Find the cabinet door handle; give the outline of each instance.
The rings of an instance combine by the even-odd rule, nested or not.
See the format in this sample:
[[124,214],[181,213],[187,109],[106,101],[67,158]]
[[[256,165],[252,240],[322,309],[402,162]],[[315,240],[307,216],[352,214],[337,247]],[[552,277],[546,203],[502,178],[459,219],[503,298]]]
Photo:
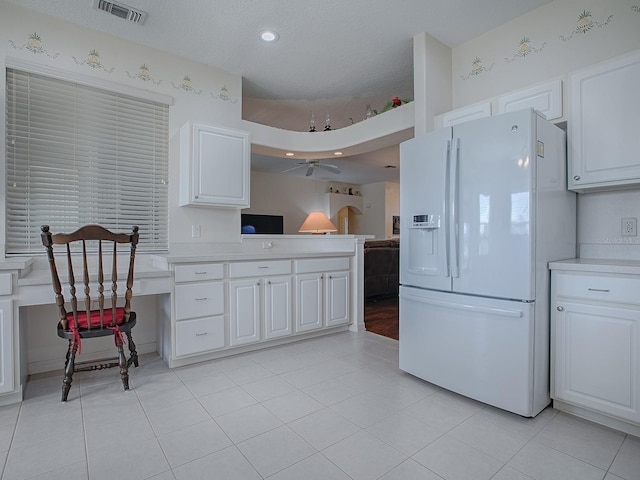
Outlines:
[[573,178],[573,180],[577,181],[580,180],[581,177],[579,175],[575,175]]
[[561,311],[560,312],[564,311],[564,308],[561,306],[557,306],[557,311]]
[[270,285],[273,283],[270,281],[269,281],[266,283]]
[[197,333],[194,335],[199,336],[203,336],[208,334],[208,332],[204,332],[202,333]]
[[203,301],[208,299],[208,297],[198,297],[194,299],[197,301]]
[[596,292],[598,292],[607,293],[611,291],[608,289],[602,289],[592,288],[588,288],[589,291]]

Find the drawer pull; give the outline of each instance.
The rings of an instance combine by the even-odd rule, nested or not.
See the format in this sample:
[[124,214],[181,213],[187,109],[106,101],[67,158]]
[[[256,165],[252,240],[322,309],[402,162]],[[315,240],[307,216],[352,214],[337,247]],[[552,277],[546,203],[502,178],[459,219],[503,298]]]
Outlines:
[[208,299],[208,297],[199,297],[194,299],[197,301],[203,301]]
[[270,267],[268,266],[258,266],[259,269],[267,269]]
[[608,289],[602,289],[592,288],[588,288],[589,291],[596,292],[607,293],[611,291]]
[[557,311],[561,311],[560,312],[564,311],[564,308],[561,306],[557,306]]
[[197,271],[193,273],[196,275],[206,275],[207,273],[207,271]]
[[202,333],[197,333],[194,335],[199,336],[204,336],[208,334],[208,332],[204,332]]

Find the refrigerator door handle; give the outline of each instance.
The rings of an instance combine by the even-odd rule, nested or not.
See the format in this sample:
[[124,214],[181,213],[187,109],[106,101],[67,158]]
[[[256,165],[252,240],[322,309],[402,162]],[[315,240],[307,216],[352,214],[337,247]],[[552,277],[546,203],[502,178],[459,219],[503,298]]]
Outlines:
[[458,260],[458,197],[459,193],[458,190],[459,186],[458,177],[459,149],[459,138],[455,138],[452,143],[452,147],[450,153],[449,191],[450,196],[449,201],[449,230],[450,247],[449,245],[451,272],[451,277],[456,279],[459,275]]

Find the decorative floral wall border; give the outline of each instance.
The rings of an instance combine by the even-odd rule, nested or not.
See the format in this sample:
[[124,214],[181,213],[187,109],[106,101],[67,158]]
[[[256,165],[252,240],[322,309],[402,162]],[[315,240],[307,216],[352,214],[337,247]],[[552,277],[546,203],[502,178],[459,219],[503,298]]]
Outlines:
[[602,23],[597,21],[592,18],[592,13],[588,10],[583,10],[583,12],[579,14],[576,26],[569,36],[560,35],[560,39],[563,41],[568,41],[572,39],[575,35],[585,34],[595,28],[602,28],[608,25],[612,19],[614,15],[609,15],[606,20]]
[[[53,59],[60,59],[60,53],[51,54],[44,47],[44,43],[41,37],[38,33],[34,32],[27,35],[27,39],[25,43],[20,45],[12,40],[8,40],[9,44],[15,49],[19,51],[27,51],[37,55],[41,54]],[[101,70],[106,73],[110,74],[118,71],[115,67],[107,68],[102,62],[97,47],[90,50],[85,59],[80,58],[72,55],[71,58],[76,65],[85,66],[90,68],[96,71]],[[150,82],[156,85],[160,85],[162,80],[153,77],[149,68],[146,63],[142,63],[137,72],[133,73],[127,70],[123,70],[129,79],[136,79],[145,82]],[[193,84],[190,76],[185,74],[180,83],[170,82],[174,89],[187,93],[192,93],[200,96],[205,91],[193,88]],[[238,98],[232,98],[226,86],[222,85],[218,92],[213,91],[209,91],[210,97],[214,100],[227,102],[233,104],[238,103]]]
[[[610,24],[614,16],[613,14],[608,15],[605,20],[601,22],[594,19],[590,10],[584,10],[578,14],[577,24],[569,35],[559,35],[559,39],[566,42],[579,35],[586,35],[588,32],[603,28]],[[542,53],[547,45],[547,41],[535,47],[529,37],[525,35],[521,39],[515,53],[510,57],[504,57],[505,63],[510,64],[519,59],[524,59],[535,53]],[[472,61],[471,69],[469,72],[459,76],[463,80],[467,80],[474,77],[478,77],[482,74],[492,70],[494,63],[491,63],[489,67],[484,67],[478,56]],[[640,13],[640,5],[634,5],[630,7],[635,13]]]
[[202,90],[195,90],[192,85],[192,81],[188,75],[185,75],[181,83],[177,84],[173,82],[171,82],[172,86],[176,89],[179,89],[184,91],[193,93],[199,96],[202,92]]
[[54,59],[58,57],[60,53],[51,54],[44,48],[42,40],[40,36],[36,31],[28,35],[27,43],[19,46],[11,40],[9,40],[10,45],[16,50],[20,51],[25,49],[35,54],[45,54],[48,58]]
[[529,37],[525,36],[520,40],[516,53],[510,58],[505,56],[505,62],[510,63],[515,61],[520,58],[523,58],[533,53],[539,53],[543,50],[546,45],[546,42],[544,42],[538,47],[532,46]]
[[85,65],[93,69],[101,69],[107,73],[111,73],[114,71],[114,67],[107,69],[101,62],[99,52],[95,49],[91,49],[86,60],[79,60],[74,56],[72,57],[75,63],[79,65]]
[[149,81],[155,85],[159,85],[163,80],[154,80],[151,76],[149,68],[145,63],[140,65],[138,72],[133,74],[128,71],[129,70],[125,71],[128,77],[134,79],[138,79],[144,82],[148,82]]
[[473,76],[477,76],[485,72],[491,71],[494,66],[494,62],[488,67],[483,66],[481,61],[479,57],[475,57],[472,62],[471,69],[466,75],[461,75],[461,79],[465,80]]
[[632,7],[631,5],[631,10],[637,13],[640,13],[640,6],[638,5],[633,5]]
[[218,94],[211,93],[212,98],[232,103],[234,104],[237,103],[237,99],[231,99],[229,95],[229,93],[225,85],[223,85],[220,90]]

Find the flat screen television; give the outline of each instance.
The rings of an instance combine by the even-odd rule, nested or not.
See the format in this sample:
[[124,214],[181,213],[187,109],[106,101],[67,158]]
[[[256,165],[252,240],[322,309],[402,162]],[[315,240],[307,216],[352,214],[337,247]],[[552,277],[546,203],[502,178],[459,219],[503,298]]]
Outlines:
[[[279,215],[244,214],[241,214],[241,219],[242,233],[271,234],[284,234],[283,223],[283,216]],[[256,230],[252,231],[254,229],[247,228],[251,226]]]

